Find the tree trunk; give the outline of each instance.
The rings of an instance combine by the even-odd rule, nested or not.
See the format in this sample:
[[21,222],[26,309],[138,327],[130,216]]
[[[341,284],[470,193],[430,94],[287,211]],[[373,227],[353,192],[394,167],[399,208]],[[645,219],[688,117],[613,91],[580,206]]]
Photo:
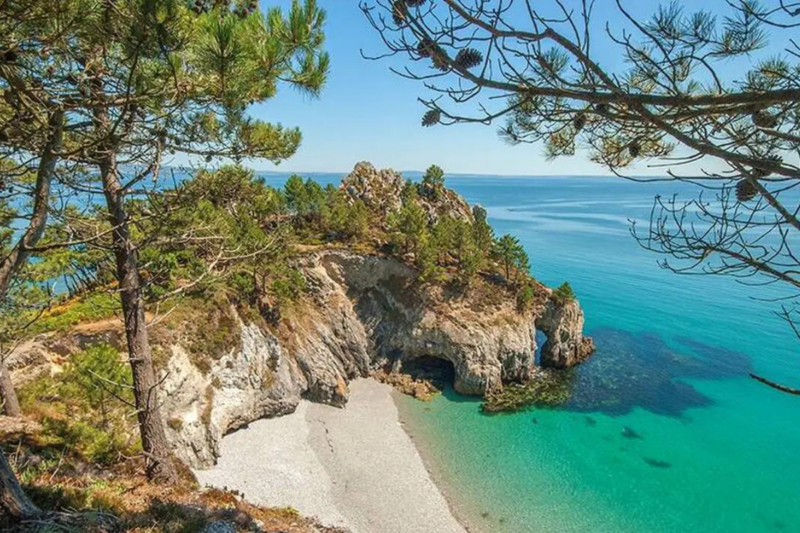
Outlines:
[[22,416],[22,412],[20,406],[9,370],[6,363],[6,357],[0,354],[0,400],[2,400],[2,407],[4,415],[11,417],[18,417]]
[[[40,157],[36,180],[33,213],[26,229],[10,253],[0,261],[0,301],[5,298],[12,280],[24,265],[45,230],[48,212],[51,185],[62,144],[64,117],[63,111],[57,110],[50,115],[48,138]],[[16,417],[22,414],[7,364],[5,354],[0,354],[0,397],[3,403],[3,411],[6,415]]]
[[115,153],[112,148],[103,151],[99,165],[110,221],[115,228],[113,232],[113,246],[130,363],[132,368],[135,401],[142,444],[146,460],[146,474],[151,481],[164,482],[174,482],[177,476],[171,456],[160,409],[158,380],[152,361],[145,316],[145,305],[139,273],[137,251],[131,235],[125,205],[125,192],[119,178]]
[[40,509],[29,499],[20,486],[12,469],[6,458],[4,453],[0,449],[0,505],[4,513],[8,514],[11,519],[18,520],[23,518],[32,517],[42,513]]
[[[50,190],[63,140],[64,112],[57,110],[51,114],[49,121],[50,131],[40,159],[36,181],[33,213],[28,226],[11,252],[0,261],[0,300],[5,298],[12,280],[25,263],[44,232],[48,214]],[[42,513],[30,500],[22,489],[2,450],[0,450],[0,506],[5,514],[16,520]],[[4,412],[10,416],[21,416],[21,410],[4,356],[0,354],[0,395],[2,399]]]

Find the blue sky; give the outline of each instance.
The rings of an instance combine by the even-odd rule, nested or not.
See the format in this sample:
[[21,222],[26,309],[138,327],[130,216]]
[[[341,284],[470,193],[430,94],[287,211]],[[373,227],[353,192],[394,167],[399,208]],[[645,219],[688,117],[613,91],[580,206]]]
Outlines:
[[[254,116],[288,126],[299,126],[303,133],[303,144],[294,157],[277,166],[265,161],[251,162],[257,170],[324,172],[347,172],[360,160],[370,160],[379,168],[389,167],[398,170],[421,170],[434,163],[440,165],[449,173],[520,175],[603,175],[609,173],[602,167],[592,163],[583,155],[546,162],[540,147],[534,145],[508,146],[496,136],[497,125],[461,125],[446,127],[421,128],[420,120],[425,108],[416,100],[423,89],[418,82],[402,79],[389,71],[389,62],[364,60],[360,52],[378,54],[384,51],[380,38],[368,23],[358,6],[359,0],[319,0],[319,4],[327,11],[326,47],[331,56],[330,78],[319,99],[312,99],[284,86],[273,100],[252,109]],[[606,21],[615,24],[612,0],[598,0],[598,23],[602,29]],[[654,0],[637,0],[625,3],[650,13],[659,4]],[[620,62],[616,50],[608,46],[604,59],[606,65]],[[648,169],[646,165],[640,165],[631,172],[639,174],[664,174],[662,169]],[[288,6],[292,0],[262,0],[263,7],[270,5]],[[703,5],[710,9],[724,4],[725,0],[707,0]]]

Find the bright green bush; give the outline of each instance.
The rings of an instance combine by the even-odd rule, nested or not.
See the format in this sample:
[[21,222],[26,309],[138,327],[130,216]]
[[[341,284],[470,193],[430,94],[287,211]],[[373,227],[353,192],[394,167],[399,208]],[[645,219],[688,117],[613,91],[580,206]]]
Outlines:
[[20,395],[24,410],[40,420],[49,439],[48,444],[61,447],[92,463],[109,464],[116,461],[123,455],[132,455],[138,451],[139,444],[135,417],[129,416],[134,412],[132,382],[130,366],[122,360],[118,351],[107,345],[96,345],[74,355],[62,374],[42,376],[21,388]]
[[29,328],[28,332],[32,335],[44,332],[65,331],[79,324],[102,320],[117,315],[120,311],[120,304],[118,296],[112,291],[106,290],[96,290],[72,301],[61,304],[57,304],[44,311]]
[[575,300],[576,296],[573,290],[568,282],[565,282],[553,291],[553,297],[559,304],[563,305],[572,301]]

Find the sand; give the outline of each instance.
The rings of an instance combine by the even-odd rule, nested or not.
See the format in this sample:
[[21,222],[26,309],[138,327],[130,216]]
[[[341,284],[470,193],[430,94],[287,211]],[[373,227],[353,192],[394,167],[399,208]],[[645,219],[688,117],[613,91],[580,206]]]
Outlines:
[[291,506],[305,515],[318,517],[324,524],[345,527],[356,533],[417,533],[421,531],[435,531],[439,533],[465,533],[465,529],[455,520],[442,494],[433,482],[414,444],[401,425],[390,387],[371,380],[358,380],[350,384],[351,398],[344,409],[302,401],[295,413],[279,418],[257,421],[223,439],[218,464],[209,470],[195,472],[201,484],[238,490],[252,503],[269,506]]

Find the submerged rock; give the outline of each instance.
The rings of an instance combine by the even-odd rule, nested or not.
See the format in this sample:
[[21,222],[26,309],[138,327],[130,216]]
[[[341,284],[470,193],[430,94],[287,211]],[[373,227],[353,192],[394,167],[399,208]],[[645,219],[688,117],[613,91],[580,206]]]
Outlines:
[[624,427],[621,433],[624,438],[631,439],[642,439],[641,435],[631,428],[626,426],[627,427]]
[[667,469],[672,467],[671,463],[664,461],[647,457],[644,457],[643,460],[650,466],[656,468],[663,469]]

